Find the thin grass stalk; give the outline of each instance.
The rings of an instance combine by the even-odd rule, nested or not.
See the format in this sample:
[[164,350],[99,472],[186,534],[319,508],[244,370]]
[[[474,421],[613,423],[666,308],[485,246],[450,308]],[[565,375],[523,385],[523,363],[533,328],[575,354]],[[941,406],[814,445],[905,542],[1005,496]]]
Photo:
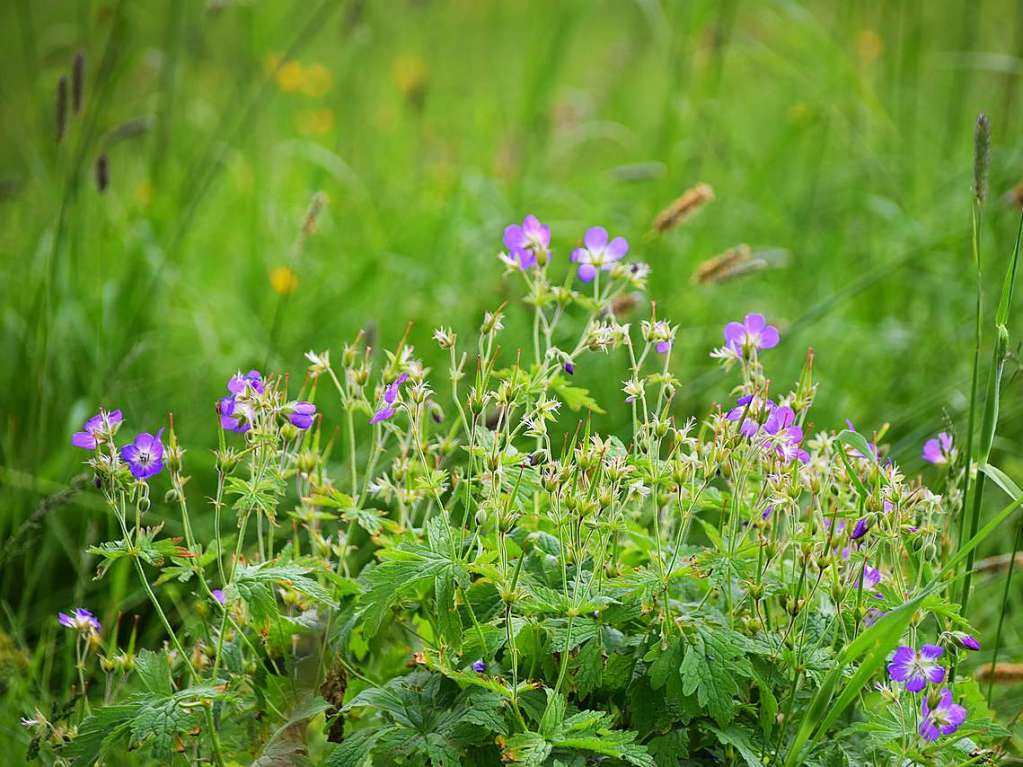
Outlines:
[[976,415],[979,390],[979,370],[982,339],[982,274],[980,260],[980,236],[981,208],[975,196],[972,208],[972,246],[975,269],[975,341],[972,367],[969,410],[963,455],[964,467],[961,489],[961,500],[960,521],[957,545],[961,546],[966,536],[966,524],[976,425]]
[[[1009,595],[1011,591],[1011,584],[1013,579],[1017,553],[1023,544],[1023,519],[1018,524],[1011,557],[1005,582],[999,611],[990,667],[993,671],[997,666],[1004,620],[1007,611]],[[995,676],[993,672],[989,677],[986,695],[987,704],[990,708]]]
[[[981,426],[978,460],[978,468],[969,523],[970,537],[975,536],[979,527],[986,475],[983,470],[987,465],[997,427],[1001,381],[1008,352],[1009,338],[1007,326],[1010,314],[1020,250],[1020,241],[1023,234],[1023,216],[1021,216],[1012,256],[1004,278],[995,324],[996,339],[994,344],[983,418]],[[964,618],[968,618],[968,611],[972,578],[972,571],[976,555],[975,549],[971,549],[967,557],[961,600],[961,613]]]

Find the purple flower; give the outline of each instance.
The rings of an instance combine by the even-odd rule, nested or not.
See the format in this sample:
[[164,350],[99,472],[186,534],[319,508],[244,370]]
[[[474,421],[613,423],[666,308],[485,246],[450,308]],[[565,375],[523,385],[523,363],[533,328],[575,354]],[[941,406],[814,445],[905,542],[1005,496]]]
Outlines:
[[161,440],[163,428],[155,436],[148,433],[139,433],[133,442],[122,447],[120,453],[122,458],[128,463],[132,476],[140,480],[145,480],[159,473],[163,469],[164,447]]
[[58,622],[63,626],[83,634],[98,634],[101,630],[101,624],[90,611],[84,608],[75,608],[69,613],[58,612]]
[[772,408],[763,428],[765,432],[775,438],[774,448],[777,453],[786,463],[797,457],[803,464],[809,461],[809,455],[805,450],[801,449],[800,444],[803,437],[803,430],[798,426],[794,425],[795,414],[791,407],[784,405]]
[[943,649],[939,646],[931,644],[923,644],[919,653],[909,646],[900,646],[895,652],[888,666],[889,675],[894,681],[905,682],[906,690],[910,692],[919,692],[925,688],[928,682],[938,684],[945,680],[945,670],[937,662],[943,653]]
[[479,674],[485,673],[487,666],[485,662],[481,659],[478,659],[470,665],[473,671]]
[[959,644],[964,648],[968,650],[975,651],[981,650],[981,646],[978,640],[973,636],[968,634],[957,632],[955,636]]
[[217,407],[221,425],[225,430],[240,433],[246,433],[251,427],[253,412],[251,406],[244,402],[239,402],[235,396],[226,396],[219,401]]
[[389,419],[394,415],[396,411],[393,405],[397,398],[400,386],[407,381],[409,377],[407,373],[403,373],[384,389],[384,405],[376,411],[370,420],[371,425]]
[[256,370],[251,370],[246,374],[238,373],[231,378],[227,385],[228,391],[234,395],[239,395],[244,393],[247,387],[251,388],[256,394],[260,395],[264,393],[265,389],[263,378],[260,372]]
[[[866,565],[863,567],[862,584],[863,589],[868,590],[875,588],[880,582],[882,578],[880,571],[876,568]],[[859,578],[857,581],[857,585],[859,585]]]
[[545,262],[549,255],[550,235],[549,227],[541,224],[539,220],[533,215],[527,215],[523,221],[522,225],[512,224],[505,228],[503,242],[508,251],[508,256],[504,259],[511,265],[517,265],[524,270],[531,268],[538,263],[538,256],[543,255]]
[[292,404],[288,416],[289,421],[295,426],[304,430],[311,427],[316,411],[316,406],[306,401],[300,401]]
[[724,335],[726,346],[737,354],[742,354],[745,349],[767,349],[772,348],[778,344],[780,339],[778,331],[774,326],[767,325],[764,315],[757,313],[746,314],[743,323],[729,322],[724,329]]
[[574,375],[575,369],[574,363],[571,361],[566,361],[563,366],[564,372],[569,375]]
[[224,605],[226,604],[226,596],[223,590],[219,589],[215,589],[211,592],[213,597],[219,604]]
[[941,464],[950,462],[953,457],[953,441],[952,436],[945,432],[940,432],[937,437],[926,441],[923,448],[922,455],[925,461],[934,464]]
[[753,395],[743,395],[737,399],[736,406],[730,409],[726,414],[726,419],[733,422],[742,419],[739,429],[740,434],[751,439],[761,428],[755,419],[749,417],[743,418],[744,414],[748,416],[758,416],[765,411],[769,414],[773,412],[775,405],[772,400],[759,398]]
[[655,348],[657,352],[662,354],[666,353],[670,351],[672,347],[671,341],[661,341],[656,344]]
[[850,535],[850,539],[854,541],[858,540],[864,536],[869,530],[869,523],[865,517],[861,517],[857,521]]
[[91,417],[83,424],[83,430],[74,434],[71,441],[73,446],[88,450],[94,450],[102,437],[106,434],[113,434],[123,421],[123,415],[121,410],[115,410],[111,412],[101,410],[98,414]]
[[625,256],[629,247],[627,241],[621,237],[616,237],[609,242],[608,231],[602,227],[593,227],[587,230],[583,241],[584,247],[575,249],[571,256],[572,262],[579,264],[578,275],[583,282],[591,282],[596,276],[599,270],[610,270],[614,263]]
[[964,707],[953,702],[952,694],[948,688],[942,688],[939,695],[939,699],[936,706],[932,709],[932,702],[928,696],[924,696],[921,705],[921,713],[922,717],[919,727],[919,734],[928,741],[935,741],[942,735],[948,735],[954,733],[961,725],[965,721],[967,713]]

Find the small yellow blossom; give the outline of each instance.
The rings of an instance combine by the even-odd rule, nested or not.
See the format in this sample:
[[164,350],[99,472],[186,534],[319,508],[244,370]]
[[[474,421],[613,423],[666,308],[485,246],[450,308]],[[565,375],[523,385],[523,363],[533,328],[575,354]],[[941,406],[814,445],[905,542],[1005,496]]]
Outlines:
[[293,92],[299,90],[302,86],[305,78],[302,65],[296,61],[288,61],[277,70],[276,76],[278,87],[285,92]]
[[330,70],[325,66],[321,64],[314,64],[304,69],[304,78],[301,89],[305,95],[315,98],[320,98],[330,90],[332,79]]
[[280,295],[284,295],[289,294],[295,291],[298,285],[298,279],[296,274],[290,267],[284,266],[278,266],[271,271],[270,276],[270,283],[273,290]]

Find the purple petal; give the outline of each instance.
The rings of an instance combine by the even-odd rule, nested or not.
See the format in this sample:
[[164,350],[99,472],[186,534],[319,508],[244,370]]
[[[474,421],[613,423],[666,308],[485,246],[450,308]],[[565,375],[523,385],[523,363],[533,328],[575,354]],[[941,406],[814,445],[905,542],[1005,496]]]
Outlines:
[[375,424],[388,419],[392,417],[395,412],[394,408],[389,407],[385,407],[377,411],[376,411],[370,420],[370,424]]
[[71,444],[76,447],[88,450],[94,450],[97,445],[97,440],[91,433],[85,431],[81,432],[76,432],[72,437]]
[[937,727],[930,718],[925,718],[921,720],[918,731],[921,736],[926,740],[934,742],[940,737],[940,733]]
[[597,273],[597,269],[592,264],[586,263],[582,263],[578,268],[578,278],[585,283],[592,282]]
[[587,251],[581,248],[577,248],[572,251],[570,258],[572,263],[585,263],[589,261],[589,255]]
[[521,269],[526,270],[533,267],[537,264],[537,258],[535,252],[531,249],[514,249],[513,254],[518,262]]
[[628,243],[624,238],[619,236],[614,238],[607,246],[606,253],[609,258],[616,261],[624,257],[627,253],[629,249]]
[[944,651],[942,647],[932,644],[923,644],[920,653],[921,657],[931,660],[936,660],[941,657]]
[[503,241],[506,247],[510,249],[519,249],[524,248],[528,241],[522,226],[515,224],[507,226],[504,231]]
[[91,417],[84,423],[83,428],[86,432],[92,433],[100,430],[103,425],[103,418],[102,414],[98,414]]
[[927,677],[930,682],[934,684],[938,684],[944,681],[945,677],[945,668],[938,666],[931,668],[927,671]]
[[926,685],[926,679],[922,676],[912,676],[906,682],[905,687],[907,691],[915,693],[924,689]]
[[671,348],[671,341],[661,341],[656,344],[656,351],[663,354],[669,352]]
[[605,228],[599,226],[588,229],[584,237],[584,243],[587,249],[594,251],[602,249],[608,243],[608,234]]
[[780,337],[777,329],[773,326],[767,326],[760,334],[760,348],[765,349],[773,348],[779,343]]
[[724,337],[728,345],[734,348],[741,347],[745,339],[746,333],[746,329],[742,324],[733,321],[725,325],[724,332]]
[[937,439],[930,439],[925,442],[922,453],[923,459],[928,462],[934,464],[944,463],[946,460],[942,452]]
[[749,313],[744,319],[744,323],[746,330],[753,334],[758,333],[764,329],[766,324],[766,320],[763,314],[757,313]]

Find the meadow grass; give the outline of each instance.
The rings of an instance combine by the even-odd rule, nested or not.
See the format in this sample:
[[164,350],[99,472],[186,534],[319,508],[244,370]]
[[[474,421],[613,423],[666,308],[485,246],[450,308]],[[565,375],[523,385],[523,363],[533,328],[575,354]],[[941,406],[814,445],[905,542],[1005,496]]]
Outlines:
[[[255,366],[287,373],[309,348],[337,348],[363,328],[378,344],[391,346],[407,329],[429,365],[441,361],[427,340],[435,325],[475,328],[484,310],[516,295],[502,280],[496,257],[503,226],[532,211],[555,228],[554,254],[564,259],[585,228],[598,222],[627,235],[637,256],[652,263],[659,309],[682,325],[672,366],[684,385],[676,401],[681,413],[699,413],[727,396],[728,383],[701,364],[726,321],[753,309],[767,314],[784,332],[773,369],[780,379],[794,380],[811,343],[819,376],[829,381],[813,411],[819,428],[838,428],[846,417],[867,433],[890,423],[889,438],[904,466],[918,466],[921,441],[949,421],[963,429],[969,401],[974,299],[969,204],[973,124],[982,109],[992,124],[991,199],[982,223],[983,275],[990,296],[996,292],[1016,229],[1017,211],[1001,199],[1023,176],[1019,85],[1023,8],[1019,3],[934,2],[930,4],[751,2],[371,3],[43,3],[15,0],[0,10],[8,73],[0,84],[0,360],[0,585],[5,675],[11,684],[0,732],[13,734],[21,700],[61,690],[74,672],[67,658],[53,657],[54,613],[91,595],[94,564],[82,550],[112,532],[86,495],[60,496],[80,469],[67,437],[99,404],[120,405],[139,424],[161,424],[169,410],[191,446],[196,475],[212,474],[210,412],[228,374]],[[765,254],[768,268],[723,284],[692,285],[696,265],[742,242]],[[994,463],[1020,477],[1018,384],[1009,366]],[[57,144],[54,110],[58,78],[68,74],[76,49],[86,53],[85,101]],[[712,185],[716,199],[690,221],[664,234],[652,233],[655,214],[699,180]],[[995,625],[1003,578],[979,575],[973,611],[979,626]],[[146,596],[116,567],[109,609],[133,611]],[[620,385],[595,366],[576,375],[599,402],[618,398]],[[1009,619],[1003,629],[1004,658],[1023,645],[1023,621]],[[275,291],[271,276],[282,266],[293,271],[295,290]],[[107,157],[110,186],[100,194],[94,175],[101,154]],[[302,228],[317,194],[325,200],[307,237]],[[1011,693],[999,700],[1010,717],[1022,702]],[[627,424],[596,418],[600,428],[621,431]],[[521,320],[508,334],[526,339],[530,328]],[[1012,532],[983,554],[1009,549]]]

